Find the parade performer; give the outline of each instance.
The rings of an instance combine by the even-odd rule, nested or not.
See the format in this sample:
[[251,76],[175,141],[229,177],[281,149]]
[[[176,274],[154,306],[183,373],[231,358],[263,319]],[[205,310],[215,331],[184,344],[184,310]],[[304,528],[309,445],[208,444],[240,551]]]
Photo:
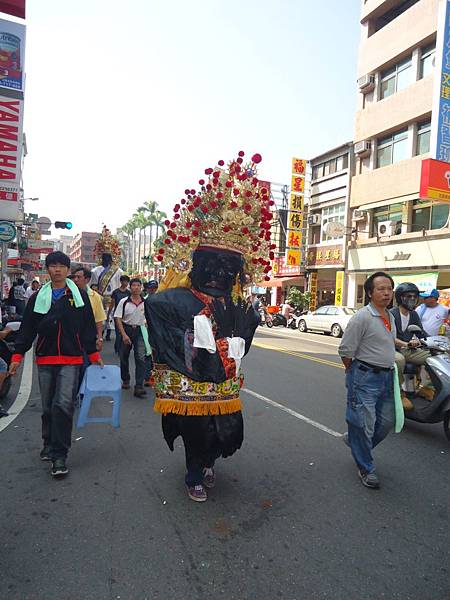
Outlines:
[[124,272],[119,266],[121,255],[121,250],[118,242],[111,234],[110,230],[104,225],[100,236],[96,243],[94,252],[100,264],[92,270],[92,274],[91,285],[98,285],[98,292],[104,299],[105,309],[108,305],[113,291],[120,286],[120,277]]
[[256,167],[262,157],[256,153],[246,165],[241,151],[238,157],[225,167],[224,161],[219,161],[216,167],[206,169],[207,181],[199,179],[200,190],[185,190],[186,197],[175,205],[173,221],[167,223],[167,234],[160,240],[156,257],[167,270],[158,292],[147,299],[145,307],[150,341],[154,351],[154,367],[155,411],[162,413],[163,434],[170,449],[174,449],[174,441],[180,434],[184,442],[187,472],[185,481],[190,499],[201,502],[207,500],[206,489],[215,485],[214,463],[217,458],[230,456],[241,447],[243,440],[243,424],[239,394],[243,379],[240,369],[241,359],[248,352],[260,317],[250,304],[243,300],[243,286],[267,278],[273,253],[270,243],[271,200],[267,189],[257,180]]

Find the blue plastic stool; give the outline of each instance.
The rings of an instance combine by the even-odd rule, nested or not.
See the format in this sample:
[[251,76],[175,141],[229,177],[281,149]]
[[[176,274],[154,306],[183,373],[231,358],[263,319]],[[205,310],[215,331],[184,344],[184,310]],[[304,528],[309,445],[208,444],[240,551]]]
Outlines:
[[[79,390],[79,395],[83,395],[82,401],[77,423],[77,428],[81,428],[87,423],[110,423],[116,428],[120,427],[121,387],[120,367],[113,365],[106,365],[102,368],[97,365],[92,365],[87,368]],[[97,397],[109,397],[113,399],[113,408],[111,417],[89,417],[88,415],[92,399]]]

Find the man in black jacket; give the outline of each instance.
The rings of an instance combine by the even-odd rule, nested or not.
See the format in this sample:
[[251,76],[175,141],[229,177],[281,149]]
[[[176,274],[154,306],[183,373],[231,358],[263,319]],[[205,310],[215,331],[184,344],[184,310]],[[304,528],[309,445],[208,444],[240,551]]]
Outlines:
[[[421,367],[430,356],[430,352],[420,347],[420,340],[426,338],[426,334],[423,329],[421,321],[419,316],[415,310],[419,301],[419,290],[415,284],[406,282],[398,285],[395,291],[395,296],[398,306],[391,309],[396,325],[397,337],[395,341],[397,350],[395,361],[397,365],[400,386],[403,384],[404,378],[403,372],[407,361],[419,367]],[[422,385],[419,389],[417,393],[428,399],[432,399],[433,395],[433,391],[428,387],[429,381],[425,380],[426,385]],[[402,390],[402,402],[405,410],[410,410],[414,407]],[[415,325],[422,330],[414,333],[407,330],[410,325]]]
[[46,257],[46,267],[51,280],[36,294],[31,297],[26,307],[22,323],[15,342],[15,349],[10,366],[10,374],[15,375],[24,355],[32,346],[37,335],[36,356],[42,404],[42,426],[43,448],[39,457],[44,461],[52,461],[52,476],[60,476],[68,474],[66,459],[71,443],[71,436],[75,399],[80,366],[83,362],[83,349],[88,355],[91,363],[103,365],[100,355],[96,347],[96,326],[89,298],[84,290],[79,290],[75,284],[67,278],[70,268],[70,258],[62,252],[53,252]]

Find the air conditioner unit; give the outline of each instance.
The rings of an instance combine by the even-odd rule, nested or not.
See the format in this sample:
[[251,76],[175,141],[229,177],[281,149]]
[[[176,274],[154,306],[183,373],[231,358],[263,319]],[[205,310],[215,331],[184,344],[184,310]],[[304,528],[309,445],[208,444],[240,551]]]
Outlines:
[[374,75],[366,74],[357,80],[358,86],[360,91],[365,94],[371,91],[375,88],[375,77]]
[[364,210],[357,209],[353,211],[353,220],[363,220],[367,218],[368,212],[365,210]]
[[397,221],[380,221],[377,225],[378,237],[385,237],[397,235],[401,234],[402,231],[401,226],[401,222]]
[[366,140],[361,140],[363,141],[356,142],[354,145],[354,151],[357,156],[360,157],[368,156],[370,154],[371,150],[371,142]]
[[312,214],[308,216],[308,225],[319,225],[321,221],[321,215],[317,213],[318,214]]

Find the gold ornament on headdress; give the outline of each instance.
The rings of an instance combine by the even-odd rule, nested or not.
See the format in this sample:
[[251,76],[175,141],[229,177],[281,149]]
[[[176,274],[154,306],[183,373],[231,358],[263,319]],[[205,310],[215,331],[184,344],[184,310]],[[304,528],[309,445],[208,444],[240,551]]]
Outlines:
[[101,261],[102,254],[107,253],[111,254],[114,266],[120,262],[121,253],[121,249],[119,244],[116,238],[112,235],[110,230],[104,225],[100,236],[97,240],[95,246],[94,252],[100,265]]
[[157,241],[156,259],[165,267],[179,273],[188,273],[192,267],[192,254],[195,249],[205,247],[234,251],[243,255],[245,262],[245,271],[253,282],[268,277],[274,246],[270,244],[272,214],[271,207],[274,203],[270,198],[269,191],[258,182],[256,166],[262,159],[259,154],[255,154],[248,163],[244,163],[242,150],[226,167],[224,161],[220,160],[215,168],[209,168],[205,170],[206,179],[199,179],[200,190],[190,189],[185,190],[186,197],[174,206],[173,220],[164,222],[168,229],[164,236]]

